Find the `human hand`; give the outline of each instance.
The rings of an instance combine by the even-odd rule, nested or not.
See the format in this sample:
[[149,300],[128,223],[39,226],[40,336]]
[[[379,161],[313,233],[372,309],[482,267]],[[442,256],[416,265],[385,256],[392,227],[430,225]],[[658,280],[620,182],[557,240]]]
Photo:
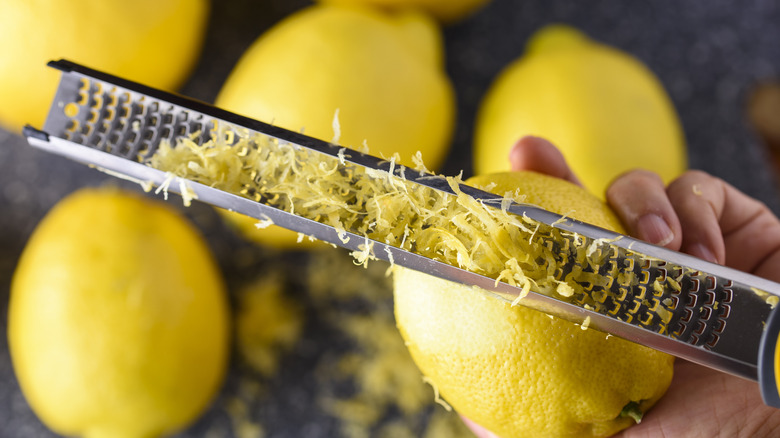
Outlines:
[[[775,281],[780,282],[780,220],[762,203],[742,193],[722,180],[700,171],[689,171],[667,186],[652,171],[636,170],[620,176],[608,188],[607,201],[623,223],[630,235],[646,241]],[[759,437],[780,436],[780,410],[768,407],[762,401],[757,383],[736,377],[679,359],[675,363],[675,374],[670,388],[658,404],[645,415],[641,423],[623,431],[617,436],[627,438],[654,437]],[[532,170],[580,184],[560,153],[549,141],[535,137],[523,137],[509,153],[512,170]],[[494,434],[464,418],[466,425],[480,438],[497,438]]]

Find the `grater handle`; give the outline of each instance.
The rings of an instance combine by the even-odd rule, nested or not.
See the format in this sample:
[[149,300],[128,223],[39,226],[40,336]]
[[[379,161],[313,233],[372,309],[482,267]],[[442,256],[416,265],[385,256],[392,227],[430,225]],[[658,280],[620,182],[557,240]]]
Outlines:
[[768,406],[780,408],[780,307],[775,307],[767,320],[766,328],[762,334],[759,351],[758,366],[758,380],[763,400]]

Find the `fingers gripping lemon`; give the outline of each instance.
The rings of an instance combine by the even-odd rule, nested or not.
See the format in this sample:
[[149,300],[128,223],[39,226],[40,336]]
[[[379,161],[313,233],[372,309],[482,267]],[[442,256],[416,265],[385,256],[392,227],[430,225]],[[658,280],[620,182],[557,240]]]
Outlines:
[[634,168],[644,168],[656,172],[667,182],[680,175],[688,167],[682,129],[674,108],[662,85],[649,69],[630,55],[592,40],[573,28],[558,25],[543,28],[530,40],[525,55],[505,68],[492,84],[479,108],[475,130],[474,160],[476,174],[483,174],[509,170],[506,158],[513,144],[525,135],[543,136],[558,146],[575,173],[592,194],[603,197],[608,184],[621,173]]
[[222,279],[207,248],[192,226],[167,206],[112,189],[84,189],[63,200],[39,224],[24,251],[13,278],[9,308],[8,338],[14,369],[26,399],[43,422],[59,434],[93,437],[149,437],[173,432],[185,426],[204,410],[220,385],[228,357],[228,311]]
[[0,9],[0,87],[0,125],[17,132],[26,122],[41,128],[57,84],[59,75],[44,65],[52,59],[68,58],[91,67],[95,68],[158,88],[174,89],[181,85],[193,67],[199,53],[205,31],[209,8],[209,0],[144,0],[122,1],[72,0],[3,0]]
[[[287,18],[258,39],[241,58],[219,93],[216,104],[229,110],[328,141],[334,140],[334,116],[338,110],[338,124],[341,134],[335,142],[359,150],[366,142],[372,154],[389,158],[397,153],[402,163],[414,167],[411,157],[420,151],[427,165],[434,170],[442,163],[448,149],[454,120],[454,99],[452,87],[444,71],[442,41],[437,25],[422,14],[410,12],[389,15],[367,8],[352,8],[318,5],[303,10]],[[293,246],[297,235],[275,227],[259,230],[254,229],[255,220],[229,215],[252,239],[279,247]]]
[[[663,395],[671,381],[673,358],[663,353],[591,330],[584,330],[578,325],[520,306],[513,307],[480,291],[403,268],[396,268],[394,274],[395,309],[398,327],[416,364],[457,411],[503,438],[520,437],[575,437],[608,436],[633,424],[635,420],[620,415],[626,407],[644,412]],[[571,183],[534,173],[525,172],[499,174],[471,179],[466,184],[483,186],[494,183],[493,193],[502,194],[519,188],[528,202],[562,214],[575,210],[569,216],[604,227],[620,231],[619,221],[601,201]]]

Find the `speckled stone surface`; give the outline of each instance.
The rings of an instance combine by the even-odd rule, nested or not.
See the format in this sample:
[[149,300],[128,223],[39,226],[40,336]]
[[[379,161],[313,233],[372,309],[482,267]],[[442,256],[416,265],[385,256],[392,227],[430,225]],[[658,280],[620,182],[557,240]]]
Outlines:
[[[470,150],[473,122],[478,103],[499,70],[522,54],[528,36],[544,24],[559,22],[572,24],[598,40],[620,48],[638,57],[656,73],[668,90],[682,120],[687,140],[691,167],[711,172],[768,204],[776,212],[780,212],[775,172],[766,151],[746,119],[746,98],[753,87],[762,80],[780,77],[780,3],[774,0],[702,0],[639,2],[612,0],[575,1],[569,0],[496,0],[465,21],[444,29],[447,69],[455,85],[458,101],[458,124],[445,173],[471,172]],[[110,179],[83,166],[29,148],[21,137],[0,129],[0,324],[5,332],[10,279],[18,257],[35,224],[53,204],[80,186],[100,184]],[[221,84],[244,49],[270,25],[309,2],[301,0],[229,0],[216,2],[202,59],[182,93],[208,102],[214,99]],[[309,365],[330,350],[330,333],[315,322],[309,324],[293,357],[267,391],[284,395],[264,404],[257,416],[271,437],[325,437],[340,436],[335,420],[319,415],[310,392],[316,384]],[[53,437],[36,418],[25,402],[13,374],[5,336],[0,337],[0,437]],[[237,278],[254,268],[230,264],[230,255],[245,244],[226,231],[209,208],[196,206],[187,212],[205,231],[225,271]],[[214,407],[181,437],[231,436],[230,420],[224,411]],[[234,369],[219,398],[229,399],[238,390]],[[273,263],[294,263],[294,257],[280,258]],[[259,254],[258,263],[268,262],[267,255]]]

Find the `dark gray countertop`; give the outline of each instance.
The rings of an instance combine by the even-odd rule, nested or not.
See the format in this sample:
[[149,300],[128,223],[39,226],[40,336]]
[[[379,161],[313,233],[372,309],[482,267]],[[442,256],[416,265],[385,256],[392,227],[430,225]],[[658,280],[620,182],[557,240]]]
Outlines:
[[[636,55],[660,77],[675,103],[686,132],[691,167],[711,172],[768,204],[776,212],[780,212],[776,178],[770,156],[748,124],[745,100],[754,86],[762,80],[780,77],[780,3],[773,0],[703,0],[636,2],[613,0],[576,1],[568,0],[496,0],[469,19],[445,29],[447,68],[457,90],[458,126],[445,173],[454,174],[463,169],[469,174],[472,126],[478,102],[499,70],[521,54],[528,36],[546,23],[563,22],[579,27],[594,38]],[[35,224],[57,200],[81,186],[98,184],[110,178],[82,166],[29,148],[21,137],[0,129],[0,323],[5,330],[10,279],[18,257]],[[266,383],[267,392],[284,396],[266,398],[252,408],[250,416],[262,423],[268,436],[311,437],[340,436],[336,421],[319,411],[312,395],[318,384],[313,365],[339,348],[338,335],[316,316],[316,309],[308,308],[310,320],[294,353],[284,361],[284,368],[276,380]],[[227,0],[215,5],[202,59],[182,94],[211,102],[240,54],[258,35],[282,17],[310,3],[302,0]],[[232,284],[260,269],[298,264],[299,255],[281,255],[250,247],[227,231],[209,208],[197,206],[187,212],[204,230]],[[0,437],[23,437],[52,436],[28,408],[12,372],[6,337],[0,337]],[[232,436],[230,421],[222,402],[236,396],[243,371],[235,364],[218,401],[194,426],[180,436]],[[254,254],[253,262],[237,267],[231,258],[239,247]]]

